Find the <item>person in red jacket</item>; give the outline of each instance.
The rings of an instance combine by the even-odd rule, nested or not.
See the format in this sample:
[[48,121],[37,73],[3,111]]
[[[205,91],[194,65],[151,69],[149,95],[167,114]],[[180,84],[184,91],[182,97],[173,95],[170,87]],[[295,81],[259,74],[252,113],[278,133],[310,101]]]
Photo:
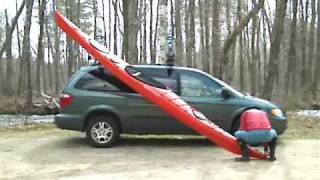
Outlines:
[[238,161],[244,161],[246,162],[250,160],[249,153],[247,145],[257,145],[266,144],[269,146],[270,152],[269,160],[272,161],[276,160],[275,154],[277,134],[275,130],[271,128],[271,125],[266,112],[259,110],[255,109],[251,109],[246,111],[241,115],[240,120],[240,126],[239,130],[235,132],[235,136],[237,139],[242,152],[242,157],[235,159]]

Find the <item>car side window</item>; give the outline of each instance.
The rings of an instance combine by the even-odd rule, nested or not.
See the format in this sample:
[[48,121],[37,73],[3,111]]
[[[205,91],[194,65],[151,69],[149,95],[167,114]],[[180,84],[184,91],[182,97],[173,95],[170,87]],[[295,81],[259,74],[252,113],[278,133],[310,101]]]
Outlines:
[[132,89],[127,86],[110,73],[104,70],[100,69],[96,69],[85,74],[79,79],[75,86],[75,88],[84,90],[93,91],[115,91],[132,93],[133,91]]
[[221,94],[222,86],[213,80],[206,76],[200,73],[189,71],[183,71],[180,73],[181,89],[181,96],[192,97],[219,97]]
[[169,76],[166,69],[148,68],[138,68],[147,75],[151,77],[155,80],[161,83],[167,87],[168,88],[177,93],[178,91],[177,75],[175,71],[173,71]]

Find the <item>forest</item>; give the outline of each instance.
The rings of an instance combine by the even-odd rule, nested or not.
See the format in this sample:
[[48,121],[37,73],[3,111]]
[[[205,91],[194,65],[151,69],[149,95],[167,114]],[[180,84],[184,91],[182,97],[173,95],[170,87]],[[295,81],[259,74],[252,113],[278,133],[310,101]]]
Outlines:
[[104,43],[109,50],[132,64],[164,64],[166,59],[164,50],[167,43],[167,36],[174,36],[176,40],[176,65],[200,69],[226,82],[241,91],[252,95],[274,100],[278,102],[297,102],[313,103],[320,100],[320,1],[316,0],[172,0],[16,0],[7,8],[0,8],[0,93],[1,99],[13,97],[22,99],[27,107],[32,105],[34,99],[40,96],[41,91],[54,96],[58,95],[69,78],[81,67],[95,62],[88,60],[88,55],[84,49],[67,37],[56,27],[53,15],[54,11],[58,10],[84,31],[97,40]]

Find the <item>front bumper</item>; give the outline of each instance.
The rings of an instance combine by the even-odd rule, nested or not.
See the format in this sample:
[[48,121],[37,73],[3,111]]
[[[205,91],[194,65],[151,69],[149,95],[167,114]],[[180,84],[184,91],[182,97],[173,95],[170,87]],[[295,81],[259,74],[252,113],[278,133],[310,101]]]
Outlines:
[[272,126],[273,129],[276,130],[277,134],[279,135],[283,134],[288,127],[288,121],[286,116],[282,117],[272,117],[270,118]]

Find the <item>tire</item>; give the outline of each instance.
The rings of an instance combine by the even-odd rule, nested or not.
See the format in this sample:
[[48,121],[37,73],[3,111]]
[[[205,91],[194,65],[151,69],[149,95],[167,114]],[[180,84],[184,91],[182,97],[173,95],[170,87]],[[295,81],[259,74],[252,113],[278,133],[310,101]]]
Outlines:
[[105,148],[110,147],[115,144],[118,140],[120,135],[119,126],[114,118],[104,115],[99,115],[93,117],[89,119],[89,121],[88,125],[86,129],[86,135],[87,139],[92,146],[94,147],[101,148]]
[[233,123],[231,129],[230,133],[234,136],[235,132],[239,130],[240,124],[240,117],[238,118],[236,118]]

